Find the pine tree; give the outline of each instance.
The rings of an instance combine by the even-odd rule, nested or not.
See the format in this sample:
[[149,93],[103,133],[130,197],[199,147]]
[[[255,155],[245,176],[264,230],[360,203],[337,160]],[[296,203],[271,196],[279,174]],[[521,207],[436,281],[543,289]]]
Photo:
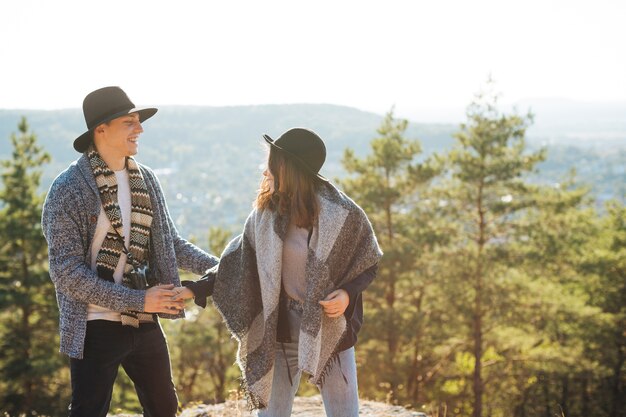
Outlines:
[[590,391],[598,393],[593,396],[596,409],[600,409],[609,417],[626,417],[626,268],[626,206],[615,201],[607,203],[607,212],[600,224],[601,235],[582,257],[582,271],[592,274],[585,282],[589,296],[589,304],[601,309],[604,321],[586,329],[586,350],[589,356],[589,362],[597,365],[586,371],[586,382]]
[[420,164],[415,160],[421,151],[420,142],[404,138],[408,123],[405,119],[395,120],[392,110],[386,116],[377,131],[379,136],[371,141],[371,154],[362,159],[357,157],[349,148],[344,153],[343,165],[351,176],[338,182],[345,192],[364,208],[371,221],[384,254],[376,277],[365,298],[367,324],[364,328],[360,348],[366,355],[368,364],[378,364],[378,368],[359,377],[378,379],[364,384],[374,387],[380,383],[388,393],[388,399],[396,401],[403,396],[400,392],[412,369],[407,366],[407,358],[410,354],[414,333],[410,324],[412,319],[409,311],[414,301],[412,292],[406,290],[414,276],[418,247],[409,233],[414,222],[410,213],[411,199],[418,187],[428,182],[435,175],[435,169],[426,162]]
[[599,230],[598,214],[591,208],[589,190],[576,184],[573,176],[564,181],[546,186],[540,186],[532,207],[528,208],[516,221],[516,231],[512,238],[513,244],[507,246],[502,255],[508,265],[513,265],[520,279],[516,282],[517,302],[508,310],[519,316],[518,329],[523,329],[514,353],[519,360],[513,365],[518,393],[509,393],[510,403],[515,404],[515,415],[551,413],[576,416],[590,414],[584,412],[586,390],[579,388],[578,381],[595,372],[595,367],[584,350],[585,341],[603,321],[600,309],[589,304],[586,292],[590,275],[582,270],[581,263],[589,249],[598,244]]
[[456,310],[456,314],[466,325],[470,348],[472,392],[472,412],[474,417],[482,417],[485,382],[483,371],[485,354],[495,354],[492,343],[486,346],[486,334],[500,318],[498,306],[502,304],[502,284],[506,283],[507,266],[499,263],[499,251],[510,239],[515,214],[532,204],[533,187],[523,182],[523,175],[533,171],[536,164],[544,159],[544,152],[529,153],[526,149],[524,140],[526,129],[532,121],[532,116],[506,115],[500,113],[497,107],[498,96],[489,91],[478,95],[467,111],[467,120],[456,135],[457,145],[448,155],[449,179],[444,185],[442,205],[451,217],[451,222],[458,225],[458,234],[449,254],[450,264],[444,269],[450,278],[450,308]]
[[38,190],[41,177],[41,166],[49,161],[49,156],[37,144],[36,136],[30,131],[26,119],[22,118],[18,126],[19,135],[12,134],[10,139],[13,147],[12,158],[1,162],[3,187],[0,191],[2,206],[0,210],[0,265],[0,313],[2,317],[0,359],[0,374],[4,385],[0,398],[3,404],[2,409],[15,414],[38,412],[45,414],[58,414],[61,402],[67,399],[67,382],[62,375],[63,359],[58,353],[58,313],[53,285],[47,274],[46,243],[40,227],[41,211],[43,196]]

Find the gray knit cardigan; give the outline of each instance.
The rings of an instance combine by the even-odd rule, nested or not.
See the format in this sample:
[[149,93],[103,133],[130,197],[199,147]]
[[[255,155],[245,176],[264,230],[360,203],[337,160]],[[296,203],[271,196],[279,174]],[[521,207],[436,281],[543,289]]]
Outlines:
[[[60,315],[60,351],[74,358],[82,358],[86,331],[88,303],[95,304],[116,311],[143,311],[145,291],[130,289],[99,278],[90,268],[90,246],[95,232],[98,216],[102,207],[94,176],[87,157],[83,155],[56,178],[50,188],[43,207],[42,228],[47,241],[50,266],[50,276],[55,286]],[[140,170],[145,180],[153,208],[149,262],[150,273],[159,283],[180,285],[179,268],[198,274],[217,264],[218,260],[181,237],[170,217],[159,181],[151,169],[139,163]],[[165,318],[183,318],[183,313],[176,315],[159,314]]]

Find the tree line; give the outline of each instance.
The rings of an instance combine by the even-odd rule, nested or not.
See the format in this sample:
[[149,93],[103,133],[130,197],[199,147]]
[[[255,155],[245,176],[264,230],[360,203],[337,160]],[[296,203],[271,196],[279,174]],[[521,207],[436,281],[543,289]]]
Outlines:
[[[367,155],[360,157],[347,148],[341,161],[348,174],[335,183],[367,211],[384,252],[377,278],[364,294],[365,322],[357,348],[360,397],[396,403],[436,416],[513,417],[591,416],[626,417],[626,210],[621,199],[597,208],[590,189],[578,185],[575,174],[548,185],[528,180],[537,174],[537,165],[549,157],[545,150],[530,151],[525,142],[525,132],[532,123],[532,114],[501,113],[496,95],[487,91],[467,107],[467,118],[454,135],[455,144],[451,149],[424,157],[419,140],[406,137],[408,122],[388,113],[376,132]],[[58,354],[58,313],[52,284],[47,274],[46,246],[39,226],[43,196],[37,193],[42,165],[50,160],[23,118],[12,138],[13,158],[3,161],[0,197],[0,411],[12,415],[61,415],[69,402],[69,373],[66,358]],[[213,308],[201,311],[190,305],[187,320],[162,321],[170,346],[174,376],[182,405],[192,402],[220,402],[238,395],[238,368],[233,364],[236,346]],[[122,372],[116,383],[112,410],[139,411],[130,381]],[[207,248],[219,254],[235,231],[217,227],[206,232]],[[301,395],[314,392],[314,387],[302,384]]]

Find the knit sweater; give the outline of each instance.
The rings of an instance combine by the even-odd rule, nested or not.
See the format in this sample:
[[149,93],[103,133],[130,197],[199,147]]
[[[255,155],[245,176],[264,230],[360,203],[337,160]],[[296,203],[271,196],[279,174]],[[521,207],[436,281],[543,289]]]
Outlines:
[[[87,157],[83,155],[56,178],[50,188],[43,207],[42,222],[43,233],[47,241],[50,266],[50,276],[55,286],[60,315],[60,351],[74,358],[82,359],[86,329],[88,304],[95,304],[116,311],[144,311],[145,291],[131,289],[102,279],[90,268],[91,260],[90,248],[95,232],[98,216],[102,207],[95,179]],[[179,268],[198,274],[217,264],[217,258],[210,255],[181,237],[170,217],[159,181],[150,168],[138,164],[147,186],[154,212],[150,238],[149,272],[159,284],[171,284],[180,285]],[[164,318],[183,318],[183,313],[177,315],[159,314]]]

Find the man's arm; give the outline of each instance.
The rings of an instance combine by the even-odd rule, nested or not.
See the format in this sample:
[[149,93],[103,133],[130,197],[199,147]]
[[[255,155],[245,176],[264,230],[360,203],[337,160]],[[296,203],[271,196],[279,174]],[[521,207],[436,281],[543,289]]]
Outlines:
[[57,290],[70,297],[85,303],[95,304],[116,311],[145,311],[145,307],[154,312],[172,313],[172,310],[165,305],[173,306],[177,303],[167,303],[164,297],[170,297],[176,293],[161,287],[157,287],[152,291],[134,290],[105,280],[98,277],[85,261],[85,254],[90,243],[85,241],[84,231],[81,235],[81,224],[80,215],[77,211],[81,206],[79,199],[69,190],[53,185],[46,199],[42,215],[42,229],[48,243],[48,251],[50,263],[50,276]]

